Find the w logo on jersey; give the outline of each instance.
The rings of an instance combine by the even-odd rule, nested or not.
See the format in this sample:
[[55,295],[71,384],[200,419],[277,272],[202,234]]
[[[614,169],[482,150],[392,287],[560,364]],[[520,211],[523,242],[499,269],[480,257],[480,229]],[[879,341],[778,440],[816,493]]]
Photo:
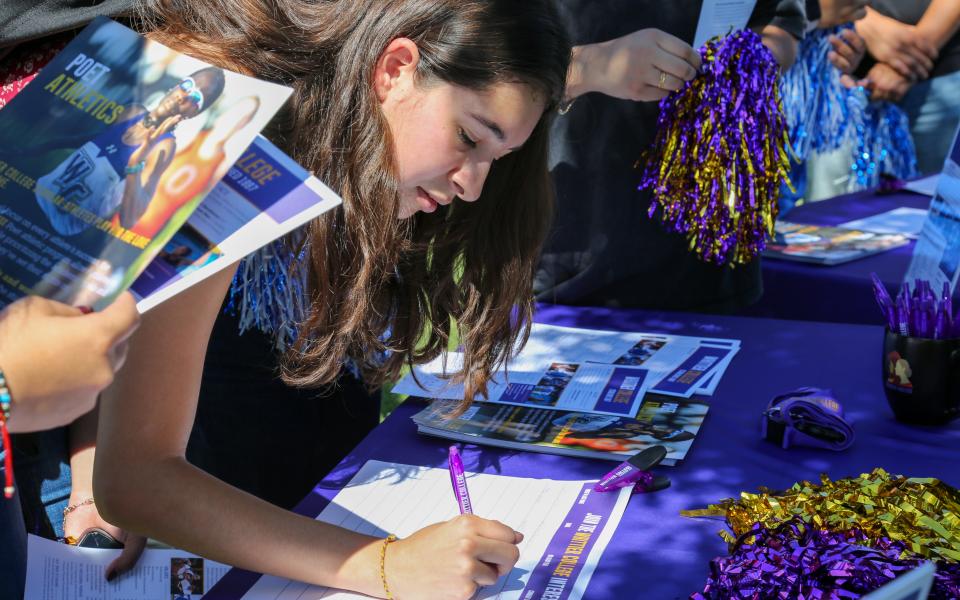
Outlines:
[[63,168],[59,176],[55,179],[54,183],[62,198],[76,202],[90,196],[90,190],[86,183],[86,178],[94,168],[93,160],[81,149],[70,156]]

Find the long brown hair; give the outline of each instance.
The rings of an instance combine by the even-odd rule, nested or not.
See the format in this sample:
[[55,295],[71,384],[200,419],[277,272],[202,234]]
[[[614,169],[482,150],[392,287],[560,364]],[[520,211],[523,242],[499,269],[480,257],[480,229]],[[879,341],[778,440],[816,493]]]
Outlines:
[[[319,385],[335,381],[344,358],[353,360],[371,387],[397,376],[404,365],[426,362],[446,351],[454,322],[463,343],[466,399],[486,391],[485,380],[528,335],[533,309],[532,276],[553,212],[553,197],[547,170],[547,134],[551,115],[563,92],[570,51],[569,42],[550,0],[185,0],[154,0],[145,4],[141,25],[156,39],[216,65],[294,86],[293,99],[267,133],[272,140],[343,196],[344,206],[310,224],[307,249],[311,303],[296,345],[285,355],[284,378],[294,385]],[[389,42],[399,37],[411,38],[420,50],[417,80],[424,85],[439,81],[479,90],[498,83],[526,83],[547,100],[547,111],[522,149],[494,163],[477,203],[460,202],[402,221],[397,218],[399,193],[391,139],[371,83],[376,61]]]

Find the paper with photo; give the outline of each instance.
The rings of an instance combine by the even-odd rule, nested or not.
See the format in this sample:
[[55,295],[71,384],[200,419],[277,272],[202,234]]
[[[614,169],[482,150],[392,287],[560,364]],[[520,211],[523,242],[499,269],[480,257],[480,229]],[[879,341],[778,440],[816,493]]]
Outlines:
[[[683,363],[649,389],[650,392],[687,398],[696,393],[712,393],[733,357],[738,352],[739,347],[729,347],[713,345],[704,343],[699,346],[694,353],[685,359]],[[710,376],[716,376],[712,382],[707,381]]]
[[[650,383],[649,371],[645,368],[584,362],[555,361],[547,364],[533,364],[528,360],[514,360],[505,372],[501,371],[487,384],[487,402],[614,415],[631,415],[635,414]],[[462,399],[465,393],[464,386],[444,376],[442,359],[438,359],[418,369],[416,379],[410,374],[393,388],[392,393],[451,399]],[[449,358],[447,371],[462,363],[462,354],[454,353]]]
[[130,285],[249,145],[289,97],[292,89],[221,69],[177,52],[108,19],[99,17],[78,34],[0,113],[0,297],[0,306],[27,294],[40,295],[70,304],[103,307]]
[[[600,559],[621,519],[630,495],[629,487],[614,493],[597,493],[592,490],[593,481],[560,481],[468,473],[467,480],[475,513],[485,518],[498,520],[526,535],[520,545],[520,557],[514,568],[493,585],[482,587],[474,598],[508,600],[551,597],[555,600],[576,600],[581,598]],[[318,516],[319,520],[368,535],[383,537],[390,533],[405,537],[428,525],[448,520],[459,514],[447,470],[373,461],[368,461],[351,481]],[[291,598],[342,600],[367,598],[360,594],[318,587],[271,576],[261,576],[242,598],[246,600],[276,600]]]
[[[621,402],[609,403],[609,397],[625,398],[629,392],[614,385],[618,377],[630,385],[633,375],[622,369],[641,368],[646,372],[639,387],[630,389],[630,410],[636,410],[645,392],[672,376],[674,381],[659,387],[657,391],[676,396],[688,397],[700,389],[713,390],[740,346],[739,339],[703,338],[648,333],[593,330],[534,324],[527,343],[506,369],[497,372],[488,386],[488,400],[492,402],[550,407],[556,409],[606,414],[631,415],[636,413],[622,411],[628,406]],[[456,373],[462,363],[462,354],[456,352],[449,355],[446,362],[441,358],[417,367],[393,388],[392,393],[448,399],[463,399],[464,387],[451,381],[447,374]],[[573,364],[571,392],[566,393],[567,382],[549,380],[550,364]],[[715,372],[716,376],[708,387],[702,383]],[[697,363],[711,361],[709,365]]]
[[198,600],[226,574],[231,567],[178,550],[147,548],[142,554],[134,567],[108,583],[104,576],[106,567],[120,554],[122,550],[85,548],[64,544],[29,534],[28,541],[28,561],[25,597],[34,600]]
[[935,195],[940,173],[928,176],[920,179],[909,181],[905,183],[903,189],[931,197]]
[[341,204],[342,200],[330,189],[283,153],[265,138],[260,135],[231,168],[224,179],[213,188],[196,210],[133,284],[130,289],[138,300],[138,309],[142,313],[189,287],[231,265],[252,252]]
[[952,153],[947,159],[937,187],[937,191],[931,203],[928,215],[916,245],[910,265],[903,281],[913,283],[917,278],[929,281],[934,291],[939,294],[946,283],[953,294],[960,277],[960,135],[955,139]]
[[900,207],[896,209],[868,217],[847,222],[837,226],[846,229],[856,229],[876,233],[902,234],[913,239],[918,238],[928,214],[928,210],[905,207]]
[[560,360],[632,366],[642,366],[650,372],[650,385],[654,385],[669,375],[704,344],[720,347],[737,348],[740,344],[739,340],[731,339],[682,336],[641,332],[623,332],[565,327],[536,323],[532,327],[530,338],[519,354],[523,361],[538,365]]
[[746,29],[757,0],[703,0],[692,47],[698,49],[713,37],[726,35],[733,31]]

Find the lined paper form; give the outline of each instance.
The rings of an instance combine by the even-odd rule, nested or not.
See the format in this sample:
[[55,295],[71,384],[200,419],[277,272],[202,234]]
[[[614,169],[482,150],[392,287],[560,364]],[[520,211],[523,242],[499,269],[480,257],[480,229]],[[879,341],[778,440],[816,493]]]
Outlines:
[[[525,534],[517,566],[494,585],[482,588],[475,597],[483,599],[515,600],[539,598],[545,593],[557,600],[580,598],[622,516],[630,495],[630,487],[615,492],[599,493],[592,491],[593,482],[534,479],[468,473],[468,484],[475,513],[485,518],[498,520]],[[383,537],[390,533],[405,537],[427,525],[448,520],[459,514],[447,470],[374,461],[369,461],[316,519],[366,534]],[[250,600],[343,600],[367,597],[355,593],[327,589],[271,576],[262,576],[243,598]]]

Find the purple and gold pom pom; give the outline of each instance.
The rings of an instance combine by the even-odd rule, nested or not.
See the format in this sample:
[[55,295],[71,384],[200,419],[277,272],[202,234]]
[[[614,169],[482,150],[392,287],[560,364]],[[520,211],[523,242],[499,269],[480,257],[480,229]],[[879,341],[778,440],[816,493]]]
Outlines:
[[788,135],[778,90],[778,65],[772,53],[762,45],[760,37],[749,29],[709,41],[700,51],[703,62],[702,72],[682,88],[661,101],[657,135],[654,147],[648,155],[640,189],[652,189],[651,217],[659,210],[664,224],[668,229],[686,234],[692,248],[702,260],[719,264],[743,264],[749,262],[764,249],[766,236],[772,235],[781,183],[789,183]]
[[[803,598],[829,600],[846,600],[858,598],[883,586],[892,580],[921,565],[925,560],[910,555],[908,545],[885,537],[871,540],[862,532],[856,529],[840,532],[824,530],[794,518],[770,530],[758,522],[738,540],[729,556],[711,560],[708,581],[702,592],[691,595],[691,600],[717,600],[771,598]],[[938,563],[934,587],[929,598],[940,600],[956,598],[960,588],[960,567],[955,563]]]

